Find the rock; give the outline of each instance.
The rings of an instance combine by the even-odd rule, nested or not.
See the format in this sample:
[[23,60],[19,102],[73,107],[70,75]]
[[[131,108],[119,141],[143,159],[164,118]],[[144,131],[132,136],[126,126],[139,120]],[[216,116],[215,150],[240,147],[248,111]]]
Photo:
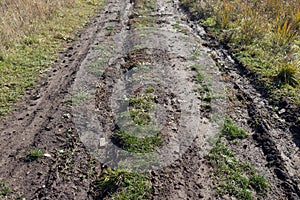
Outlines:
[[286,112],[286,109],[282,108],[284,109],[279,110],[278,113],[280,115]]
[[50,158],[52,157],[50,154],[46,153],[45,152],[44,156]]

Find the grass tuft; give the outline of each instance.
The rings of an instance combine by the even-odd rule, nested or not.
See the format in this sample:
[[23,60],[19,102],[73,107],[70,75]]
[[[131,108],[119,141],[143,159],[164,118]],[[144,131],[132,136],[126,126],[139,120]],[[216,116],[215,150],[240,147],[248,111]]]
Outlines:
[[287,84],[293,87],[295,87],[299,86],[299,82],[296,75],[297,75],[298,67],[292,64],[288,64],[281,67],[280,68],[278,71],[278,75],[276,76],[276,80],[279,86],[283,86],[283,85]]
[[152,189],[151,187],[151,183],[148,176],[144,174],[136,173],[125,170],[115,169],[117,170],[109,169],[105,169],[100,177],[96,182],[95,187],[97,191],[99,199],[133,200],[134,199],[148,199]]
[[225,119],[224,122],[221,132],[226,138],[228,140],[241,139],[246,137],[247,135],[246,131],[240,128],[233,124],[232,120],[230,119]]
[[29,162],[36,160],[41,157],[43,156],[43,152],[40,150],[36,148],[31,150],[30,150],[27,155],[26,154],[25,160]]
[[12,190],[8,187],[4,181],[0,181],[0,196],[6,196],[12,192]]

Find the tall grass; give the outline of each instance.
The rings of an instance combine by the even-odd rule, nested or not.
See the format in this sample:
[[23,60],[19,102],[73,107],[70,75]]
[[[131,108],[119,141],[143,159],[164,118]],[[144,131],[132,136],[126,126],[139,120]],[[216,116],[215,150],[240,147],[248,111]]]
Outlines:
[[[300,0],[294,0],[287,1],[277,0],[205,0],[181,0],[182,4],[204,25],[220,40],[227,43],[237,58],[247,67],[255,73],[263,80],[263,85],[277,98],[284,96],[288,96],[292,99],[300,103],[300,91],[297,83],[300,77],[300,68],[299,64],[300,56]],[[282,70],[289,66],[289,76],[281,76]],[[283,79],[279,78],[286,77]]]
[[0,0],[0,92],[0,115],[7,113],[11,104],[17,101],[19,96],[23,94],[25,89],[34,84],[40,73],[44,71],[53,61],[61,47],[62,43],[72,41],[75,35],[74,31],[83,25],[91,14],[95,11],[104,0]]
[[54,17],[54,15],[58,14],[57,10],[73,5],[75,0],[63,0],[65,1],[58,0],[54,0],[50,1],[46,0],[39,1],[29,0],[2,0],[0,3],[0,41],[1,39],[0,47],[1,51],[6,50],[12,47],[16,41],[20,41],[29,34],[36,32],[44,26],[44,22]]

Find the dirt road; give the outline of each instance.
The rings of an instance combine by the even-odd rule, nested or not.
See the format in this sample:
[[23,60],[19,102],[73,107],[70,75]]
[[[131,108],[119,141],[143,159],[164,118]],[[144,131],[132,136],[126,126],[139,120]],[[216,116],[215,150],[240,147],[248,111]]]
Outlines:
[[[268,193],[264,197],[254,194],[254,198],[273,199],[300,199],[300,174],[299,129],[291,122],[282,117],[284,110],[276,112],[264,97],[263,93],[255,88],[251,74],[234,60],[226,50],[207,37],[204,29],[189,19],[188,15],[181,9],[179,1],[160,0],[154,1],[137,0],[133,1],[109,0],[104,10],[86,26],[76,41],[67,48],[56,62],[41,79],[38,87],[28,91],[24,97],[16,106],[16,110],[0,122],[1,142],[0,176],[12,190],[7,199],[13,199],[19,196],[28,199],[94,199],[93,183],[101,173],[101,166],[118,168],[125,165],[136,171],[150,173],[153,190],[151,195],[152,199],[231,199],[227,196],[217,197],[213,168],[207,156],[214,144],[213,139],[218,137],[219,128],[225,118],[230,118],[247,131],[248,137],[237,142],[227,144],[241,161],[251,163],[258,172],[265,176],[270,186]],[[116,131],[125,130],[136,130],[129,124],[130,118],[126,114],[132,103],[131,98],[149,97],[153,95],[153,106],[146,117],[153,119],[153,124],[146,124],[142,130],[152,132],[158,130],[163,141],[158,147],[143,156],[125,151],[123,146],[113,136]],[[34,160],[29,160],[32,149],[41,149],[44,155]]]

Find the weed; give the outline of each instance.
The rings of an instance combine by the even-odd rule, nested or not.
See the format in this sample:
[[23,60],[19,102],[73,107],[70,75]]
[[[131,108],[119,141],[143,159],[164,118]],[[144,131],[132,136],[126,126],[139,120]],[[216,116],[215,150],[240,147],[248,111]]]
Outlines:
[[227,119],[224,120],[224,123],[221,132],[228,140],[233,140],[239,138],[245,138],[247,136],[246,131],[240,128],[233,124],[232,120],[227,118]]
[[0,181],[0,195],[2,196],[6,196],[10,193],[12,192],[10,188],[7,186],[6,187],[6,183],[4,181]]
[[26,156],[25,159],[25,160],[30,162],[36,160],[42,156],[43,156],[43,152],[39,149],[35,148],[35,149],[29,151]]
[[152,190],[150,181],[148,176],[144,174],[141,174],[118,169],[115,170],[111,169],[105,169],[99,179],[95,182],[95,187],[98,192],[98,197],[102,199],[109,197],[112,199],[126,200],[139,199],[148,199],[150,194]]

